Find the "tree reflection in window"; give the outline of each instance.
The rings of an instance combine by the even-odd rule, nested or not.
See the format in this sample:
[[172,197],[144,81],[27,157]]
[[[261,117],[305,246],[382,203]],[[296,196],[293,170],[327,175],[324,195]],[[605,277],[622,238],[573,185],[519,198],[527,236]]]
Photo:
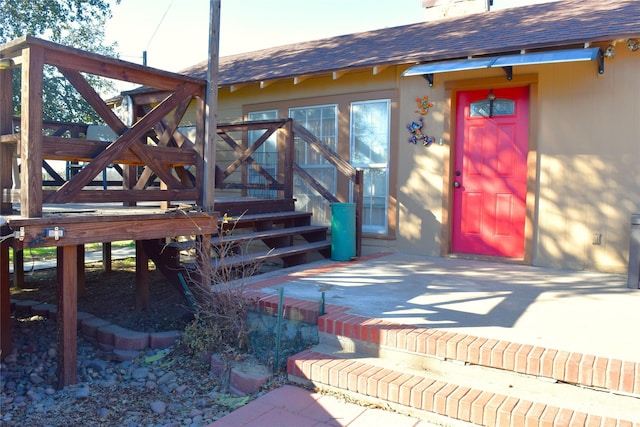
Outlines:
[[484,99],[471,103],[470,108],[470,117],[489,117],[513,115],[515,112],[515,102],[512,100],[498,98],[494,100]]

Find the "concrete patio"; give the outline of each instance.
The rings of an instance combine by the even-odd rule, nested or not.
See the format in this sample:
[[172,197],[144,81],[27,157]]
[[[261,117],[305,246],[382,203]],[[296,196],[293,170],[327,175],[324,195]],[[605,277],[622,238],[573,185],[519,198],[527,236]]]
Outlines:
[[627,289],[627,277],[622,275],[535,267],[521,265],[401,254],[386,254],[367,257],[353,262],[320,261],[297,271],[280,270],[253,278],[251,288],[275,295],[282,286],[286,297],[319,302],[324,291],[325,303],[349,307],[350,313],[396,323],[445,330],[477,336],[631,361],[640,361],[640,331],[640,290]]

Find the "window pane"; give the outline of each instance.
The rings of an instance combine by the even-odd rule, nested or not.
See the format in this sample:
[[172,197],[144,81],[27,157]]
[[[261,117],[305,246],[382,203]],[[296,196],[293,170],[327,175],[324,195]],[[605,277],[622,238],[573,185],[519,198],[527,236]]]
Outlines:
[[[294,108],[290,109],[289,116],[295,121],[306,128],[320,140],[336,151],[337,145],[338,119],[338,112],[337,105],[325,105]],[[334,195],[336,193],[337,183],[336,169],[318,153],[309,147],[303,140],[296,138],[295,142],[294,157],[295,162],[299,165],[317,181]],[[316,224],[330,225],[330,204],[303,180],[296,176],[294,180],[294,196],[297,200],[296,209],[312,212],[312,221]]]
[[354,157],[352,161],[358,163],[387,163],[389,131],[389,106],[387,102],[382,102],[364,103],[352,104],[352,138],[354,146],[353,151]]
[[470,110],[470,117],[490,117],[511,115],[515,114],[515,102],[512,100],[498,98],[492,102],[488,100],[482,100],[471,103]]
[[351,104],[351,162],[354,167],[364,170],[364,182],[363,231],[370,233],[386,233],[387,227],[388,177],[388,165],[390,117],[390,100],[378,100],[354,103]]

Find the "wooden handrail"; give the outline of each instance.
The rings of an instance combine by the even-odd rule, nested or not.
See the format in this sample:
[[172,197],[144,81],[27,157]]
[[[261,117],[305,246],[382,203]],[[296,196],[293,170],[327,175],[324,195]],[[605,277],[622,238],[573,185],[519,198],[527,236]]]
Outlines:
[[[277,119],[223,124],[219,123],[217,129],[218,136],[232,149],[236,157],[225,169],[220,171],[220,182],[228,177],[241,166],[250,167],[257,171],[265,180],[264,184],[245,182],[246,175],[243,175],[243,181],[231,183],[217,182],[215,187],[225,189],[256,189],[281,191],[285,198],[293,198],[293,174],[298,176],[330,203],[338,203],[342,201],[319,182],[294,160],[294,144],[298,141],[307,145],[334,166],[338,172],[344,176],[351,182],[353,198],[356,206],[356,255],[361,256],[363,205],[363,171],[355,168],[327,145],[321,141],[311,132],[300,124],[290,119]],[[268,173],[256,160],[254,154],[259,147],[275,132],[280,132],[285,135],[277,140],[283,140],[284,144],[279,146],[279,154],[282,159],[282,170],[277,178]],[[256,131],[265,131],[249,146],[246,137],[249,130]],[[232,133],[241,133],[241,137],[232,137]],[[243,140],[240,144],[238,139]]]

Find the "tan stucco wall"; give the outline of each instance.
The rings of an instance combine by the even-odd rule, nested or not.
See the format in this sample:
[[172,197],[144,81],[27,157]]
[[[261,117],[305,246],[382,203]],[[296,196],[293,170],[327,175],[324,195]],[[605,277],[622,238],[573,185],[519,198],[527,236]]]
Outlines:
[[[533,84],[530,141],[538,166],[535,176],[533,221],[534,229],[530,244],[533,265],[627,273],[630,214],[640,212],[640,173],[634,168],[640,153],[640,81],[637,71],[640,67],[640,54],[630,52],[619,43],[615,59],[605,59],[605,74],[598,76],[596,62],[552,64],[514,68],[514,75],[536,75],[537,84]],[[399,191],[400,213],[399,250],[430,254],[437,250],[431,244],[443,215],[440,193],[449,156],[448,120],[447,95],[444,85],[456,81],[475,81],[482,87],[482,80],[505,75],[498,71],[488,70],[436,75],[436,85],[426,90],[425,81],[419,77],[406,79],[401,86],[401,103],[404,117],[415,105],[414,94],[424,92],[435,105],[426,122],[427,133],[443,137],[445,145],[420,151],[416,146],[400,145]],[[601,244],[593,245],[594,233],[601,235]]]
[[[604,76],[598,76],[595,61],[520,67],[514,67],[514,78],[525,75],[534,76],[537,83],[533,84],[530,141],[534,161],[530,217],[533,230],[528,243],[531,261],[534,265],[619,272],[627,272],[629,220],[631,214],[640,212],[640,174],[635,167],[640,151],[640,52],[631,53],[620,42],[615,59],[606,59]],[[381,92],[397,94],[393,97],[396,123],[392,126],[391,147],[398,150],[391,167],[393,190],[391,205],[398,207],[392,213],[398,224],[394,239],[365,239],[365,253],[390,250],[429,255],[447,253],[448,235],[442,224],[447,222],[447,200],[442,198],[447,186],[452,143],[449,124],[455,115],[451,110],[451,85],[457,82],[473,82],[480,88],[507,81],[502,70],[479,70],[436,75],[435,85],[431,89],[422,77],[401,78],[402,67],[390,67],[375,76],[370,70],[343,75],[334,80],[331,76],[309,78],[294,86],[292,80],[273,83],[261,90],[256,83],[231,92],[226,88],[220,89],[218,122],[240,120],[245,112],[288,106],[313,105],[336,102],[346,106],[352,100],[378,99]],[[429,147],[409,143],[406,125],[420,117],[416,112],[416,98],[426,95],[434,105],[424,120],[424,132],[435,137],[436,142]],[[348,112],[341,109],[340,124],[348,124]],[[601,234],[601,245],[592,245],[593,233]],[[349,144],[348,134],[340,133],[340,144]],[[283,107],[280,114],[287,115]]]
[[[582,63],[545,66],[540,68],[539,100],[540,104],[539,121],[540,173],[538,244],[536,258],[537,264],[582,269],[625,272],[627,268],[630,214],[640,212],[640,174],[637,167],[640,151],[640,80],[637,73],[640,68],[640,53],[630,53],[621,42],[614,59],[605,61],[605,73],[601,77],[594,73],[594,64]],[[602,234],[601,245],[593,245],[593,233]]]

